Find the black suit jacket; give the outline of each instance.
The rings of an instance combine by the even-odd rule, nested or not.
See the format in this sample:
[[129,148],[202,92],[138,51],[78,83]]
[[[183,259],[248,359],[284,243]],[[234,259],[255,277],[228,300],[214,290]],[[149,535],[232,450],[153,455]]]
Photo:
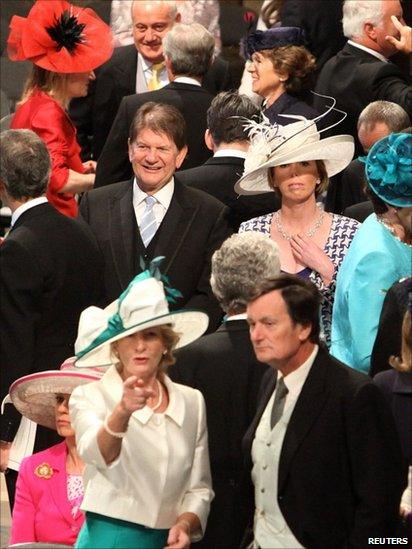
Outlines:
[[238,489],[242,467],[241,442],[247,428],[255,415],[258,390],[264,373],[268,367],[257,361],[250,340],[247,320],[233,320],[225,322],[215,333],[203,337],[188,346],[178,350],[175,354],[177,362],[170,368],[169,373],[173,380],[198,389],[202,392],[206,403],[209,446],[213,484],[215,495],[212,505],[205,536],[196,546],[200,549],[219,548],[230,549],[238,547],[242,534],[238,520],[240,503]]
[[400,356],[402,343],[402,326],[404,315],[408,306],[408,300],[412,298],[412,278],[410,277],[392,285],[385,297],[381,311],[377,333],[371,356],[371,364],[369,373],[372,378],[378,373],[392,368],[389,363],[390,356]]
[[226,220],[227,211],[223,204],[201,191],[185,188],[175,176],[175,190],[168,210],[156,234],[147,249],[142,243],[132,203],[133,189],[132,181],[126,181],[93,190],[85,194],[80,205],[80,212],[85,221],[89,224],[99,243],[105,259],[104,277],[105,289],[105,302],[108,303],[117,298],[136,274],[140,273],[139,257],[143,257],[147,262],[158,256],[165,256],[165,260],[161,267],[162,273],[168,276],[171,286],[179,290],[184,296],[171,308],[189,307],[202,309],[209,314],[210,320],[209,329],[216,329],[222,316],[222,312],[211,291],[209,280],[211,255],[231,233]]
[[[285,519],[297,540],[307,549],[368,547],[368,537],[385,537],[393,534],[397,519],[400,498],[406,483],[406,474],[399,441],[391,412],[382,394],[368,377],[340,363],[320,348],[299,396],[287,428],[281,451],[278,478],[272,480],[278,483],[278,504]],[[266,385],[256,415],[244,439],[244,446],[247,470],[252,468],[251,449],[256,429],[267,404],[275,388],[275,376],[271,372],[265,377]]]
[[[408,113],[412,113],[412,88],[410,76],[404,75],[396,65],[390,62],[383,62],[367,52],[346,43],[343,49],[328,61],[324,66],[317,81],[316,92],[334,97],[337,102],[336,107],[347,113],[347,118],[333,130],[335,133],[352,135],[355,139],[357,155],[362,155],[363,151],[357,137],[357,123],[360,112],[370,103],[376,100],[385,100],[395,102],[404,108]],[[315,96],[314,105],[317,110],[322,109],[325,99]]]
[[345,211],[345,209],[351,206],[365,201],[367,197],[363,189],[367,186],[365,175],[365,164],[356,158],[348,165],[338,177],[332,177],[327,190],[327,194],[325,204],[326,211],[341,214]]
[[135,114],[140,107],[149,101],[176,106],[185,119],[187,129],[186,133],[188,148],[188,153],[183,164],[183,168],[189,168],[199,165],[209,158],[211,154],[204,141],[204,135],[206,128],[206,114],[213,97],[208,91],[199,86],[176,82],[172,82],[163,88],[155,91],[127,96],[123,98],[98,162],[95,184],[98,187],[128,179],[134,175],[128,154],[128,145],[129,129]]
[[342,23],[342,12],[343,0],[310,0],[310,6],[306,0],[285,0],[282,4],[280,12],[280,20],[283,26],[294,26],[302,28],[305,32],[306,41],[306,45],[309,50],[316,58],[317,70],[320,70],[327,60],[337,53],[345,45],[345,38],[343,34]]
[[[7,394],[10,384],[19,377],[43,370],[58,369],[63,361],[74,354],[74,346],[80,313],[88,306],[97,303],[102,293],[101,273],[102,269],[102,258],[93,234],[85,223],[60,214],[48,202],[33,207],[22,214],[17,220],[12,230],[0,247],[0,294],[1,310],[0,314],[1,366],[1,399]],[[11,406],[7,406],[2,423],[1,440],[13,440],[20,418]]]
[[363,223],[368,216],[374,213],[372,202],[370,200],[366,200],[350,206],[344,210],[343,214],[347,217],[349,217]]
[[228,156],[226,157],[213,157],[207,160],[202,166],[178,172],[179,180],[183,183],[191,187],[204,191],[213,196],[225,204],[229,209],[229,221],[232,228],[236,233],[240,224],[248,219],[276,211],[280,206],[280,201],[273,192],[252,196],[238,196],[234,190],[234,186],[243,173],[244,169],[244,159],[237,157]]
[[[78,139],[83,151],[83,158],[92,155],[94,159],[98,160],[123,97],[136,94],[136,80],[138,56],[135,46],[133,44],[116,48],[110,60],[96,70],[96,80],[90,85],[88,97],[73,100],[70,105],[69,113],[78,130]],[[218,56],[205,76],[202,86],[213,95],[230,87],[229,63]],[[146,86],[142,86],[142,92],[146,92]]]

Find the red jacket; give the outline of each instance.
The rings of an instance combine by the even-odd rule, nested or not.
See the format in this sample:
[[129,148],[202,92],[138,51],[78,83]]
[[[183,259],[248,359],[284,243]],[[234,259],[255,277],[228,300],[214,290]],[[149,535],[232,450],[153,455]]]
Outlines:
[[60,104],[47,94],[41,91],[35,91],[25,103],[18,107],[11,124],[11,129],[29,129],[33,131],[45,142],[52,159],[52,169],[50,181],[46,195],[49,201],[62,213],[75,218],[78,213],[78,209],[74,194],[58,192],[67,182],[70,169],[84,174],[84,170],[80,156],[80,147],[77,142],[76,135],[76,129],[65,111]]
[[[30,542],[41,542],[74,545],[78,534],[84,520],[84,514],[79,510],[73,519],[67,496],[67,478],[66,467],[67,447],[64,441],[54,446],[24,459],[21,464],[16,486],[15,502],[13,510],[10,544]],[[47,468],[52,472],[50,478],[46,478]],[[38,467],[45,464],[49,467],[43,467],[39,472]]]

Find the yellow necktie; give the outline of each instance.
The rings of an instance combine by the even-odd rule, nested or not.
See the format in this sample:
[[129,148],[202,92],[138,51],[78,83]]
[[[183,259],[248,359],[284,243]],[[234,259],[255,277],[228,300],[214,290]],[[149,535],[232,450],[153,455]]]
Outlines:
[[158,89],[162,87],[162,85],[159,79],[160,72],[162,71],[165,66],[164,62],[160,62],[152,65],[152,72],[150,80],[148,82],[148,86],[147,86],[149,91],[153,91]]

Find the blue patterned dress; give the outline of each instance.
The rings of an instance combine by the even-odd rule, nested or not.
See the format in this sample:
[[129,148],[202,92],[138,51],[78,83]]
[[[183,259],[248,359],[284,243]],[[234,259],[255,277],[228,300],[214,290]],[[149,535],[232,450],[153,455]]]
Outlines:
[[[337,273],[355,234],[360,225],[356,220],[336,214],[332,214],[332,220],[330,232],[325,245],[324,251],[335,266],[334,274],[330,284],[326,286],[321,277],[316,271],[310,270],[309,278],[317,287],[320,291],[323,297],[321,307],[321,328],[322,338],[328,347],[330,347],[332,311],[333,307]],[[250,219],[240,225],[239,233],[248,231],[259,232],[269,237],[271,224],[274,212],[266,215]],[[303,269],[302,274],[306,273],[307,269]]]

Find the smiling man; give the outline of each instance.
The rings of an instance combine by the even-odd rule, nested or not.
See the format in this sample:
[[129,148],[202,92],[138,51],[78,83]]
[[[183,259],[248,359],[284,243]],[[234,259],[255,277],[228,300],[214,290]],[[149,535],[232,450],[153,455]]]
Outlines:
[[127,286],[133,277],[142,270],[141,258],[147,263],[158,256],[166,256],[161,270],[169,279],[171,286],[179,290],[183,297],[171,305],[172,309],[183,306],[202,309],[210,316],[210,330],[216,328],[223,314],[210,288],[210,261],[213,253],[231,233],[226,220],[227,210],[221,202],[201,191],[185,187],[173,173],[181,166],[187,151],[184,118],[174,106],[148,102],[137,111],[130,128],[129,145],[129,157],[134,173],[133,179],[93,190],[83,197],[80,208],[81,215],[89,223],[99,242],[105,257],[105,297],[107,303],[116,298]]
[[313,548],[336,547],[366,547],[369,538],[391,536],[396,524],[402,487],[406,482],[406,472],[403,468],[399,442],[391,413],[382,395],[369,378],[333,359],[319,344],[319,309],[320,297],[315,285],[292,275],[282,275],[260,285],[253,300],[247,305],[247,315],[252,343],[258,360],[273,367],[266,378],[257,413],[244,439],[247,468],[251,471],[249,487],[249,529],[243,547],[253,540],[253,548],[309,547]]
[[[73,101],[70,106],[70,114],[78,130],[78,137],[85,159],[91,156],[98,161],[123,97],[161,89],[169,83],[169,76],[166,68],[162,41],[166,35],[181,18],[174,0],[135,0],[132,5],[132,16],[134,44],[116,48],[111,59],[96,72],[96,80],[87,98]],[[205,75],[203,85],[213,95],[224,89],[232,88],[229,63],[218,56]]]

